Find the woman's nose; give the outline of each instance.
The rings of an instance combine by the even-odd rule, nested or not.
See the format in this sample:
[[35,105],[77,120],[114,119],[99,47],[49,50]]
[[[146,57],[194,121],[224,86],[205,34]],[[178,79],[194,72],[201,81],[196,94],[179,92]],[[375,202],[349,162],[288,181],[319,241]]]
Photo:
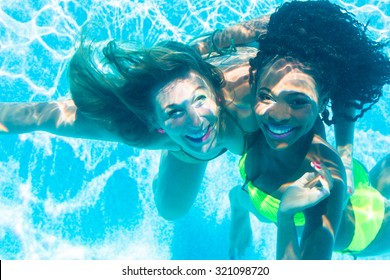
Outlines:
[[275,104],[271,110],[269,111],[269,115],[270,119],[276,123],[281,124],[279,123],[284,123],[288,122],[291,116],[289,106],[286,104]]
[[199,111],[194,108],[193,108],[189,110],[188,114],[187,123],[189,126],[198,127],[201,125],[202,121],[201,116]]

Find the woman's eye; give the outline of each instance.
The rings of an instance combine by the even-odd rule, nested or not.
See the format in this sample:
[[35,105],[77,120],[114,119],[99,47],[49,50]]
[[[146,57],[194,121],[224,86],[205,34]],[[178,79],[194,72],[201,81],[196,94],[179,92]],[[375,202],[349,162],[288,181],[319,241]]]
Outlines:
[[179,110],[172,110],[168,112],[167,113],[168,117],[171,118],[179,118],[181,115],[182,117],[183,111]]
[[295,99],[290,102],[291,105],[294,106],[304,106],[308,104],[309,103],[308,100],[304,99],[300,99],[302,98],[298,99]]
[[259,93],[257,97],[260,101],[271,101],[273,100],[271,96],[268,94],[263,93]]
[[202,106],[206,99],[206,96],[205,95],[201,95],[197,97],[196,98],[194,101],[194,105],[197,107]]

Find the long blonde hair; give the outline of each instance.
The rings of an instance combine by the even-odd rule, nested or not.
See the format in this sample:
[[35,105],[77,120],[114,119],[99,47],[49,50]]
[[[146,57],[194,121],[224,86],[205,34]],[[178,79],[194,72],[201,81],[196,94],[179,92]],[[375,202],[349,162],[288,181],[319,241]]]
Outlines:
[[103,45],[82,40],[80,46],[71,60],[69,70],[70,86],[72,97],[79,111],[86,116],[102,124],[109,130],[118,133],[129,142],[135,145],[142,145],[143,138],[149,135],[152,129],[151,118],[154,112],[152,98],[152,91],[157,87],[162,86],[175,79],[184,77],[192,70],[198,72],[214,86],[217,93],[224,84],[223,74],[219,69],[204,61],[194,49],[184,44],[167,40],[150,48],[134,48],[128,43],[118,43],[114,41],[107,42]]

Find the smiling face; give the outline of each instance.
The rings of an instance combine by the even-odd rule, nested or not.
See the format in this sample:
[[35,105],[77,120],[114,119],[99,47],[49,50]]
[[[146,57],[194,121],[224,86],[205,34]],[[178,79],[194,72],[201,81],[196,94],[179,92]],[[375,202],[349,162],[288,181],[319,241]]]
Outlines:
[[182,147],[185,151],[193,156],[203,159],[215,157],[222,149],[219,145],[218,137],[219,123],[219,111],[214,90],[207,81],[198,74],[192,71],[185,78],[175,79],[156,91],[155,100],[155,110],[158,126],[163,129],[170,138]]
[[311,130],[320,112],[326,103],[324,98],[320,98],[317,89],[317,85],[313,77],[303,71],[301,66],[294,62],[289,62],[284,59],[278,59],[265,66],[261,71],[258,82],[258,87],[256,91],[256,103],[254,108],[256,115],[257,121],[264,134],[268,144],[274,149],[282,149],[290,147],[294,144]]

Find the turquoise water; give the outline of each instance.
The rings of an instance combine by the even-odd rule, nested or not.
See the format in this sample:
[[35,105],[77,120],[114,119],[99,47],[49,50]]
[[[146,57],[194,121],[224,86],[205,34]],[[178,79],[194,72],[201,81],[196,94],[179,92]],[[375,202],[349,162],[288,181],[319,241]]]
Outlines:
[[[227,153],[210,163],[199,195],[194,206],[186,217],[175,223],[166,221],[158,216],[153,200],[151,185],[153,176],[158,170],[159,152],[138,150],[119,144],[58,137],[41,131],[29,134],[5,136],[0,138],[0,259],[226,259],[228,244],[229,204],[227,193],[229,188],[241,182],[237,169],[237,156]],[[43,101],[69,98],[66,68],[81,25],[88,21],[95,21],[108,30],[106,36],[117,39],[131,39],[151,45],[160,40],[171,39],[188,42],[193,36],[271,12],[284,1],[232,0],[180,0],[172,1],[154,0],[136,1],[114,0],[65,1],[55,0],[0,0],[0,101]],[[383,99],[356,124],[355,156],[370,168],[384,155],[390,152],[389,87],[387,87]],[[349,1],[333,1],[342,5],[364,22],[371,20],[369,30],[375,38],[387,38],[390,33],[390,0],[374,1]],[[245,258],[250,259],[275,259],[275,226],[261,224],[253,219],[254,241]],[[332,142],[332,131],[328,129],[329,138]],[[348,258],[336,254],[335,258]]]

